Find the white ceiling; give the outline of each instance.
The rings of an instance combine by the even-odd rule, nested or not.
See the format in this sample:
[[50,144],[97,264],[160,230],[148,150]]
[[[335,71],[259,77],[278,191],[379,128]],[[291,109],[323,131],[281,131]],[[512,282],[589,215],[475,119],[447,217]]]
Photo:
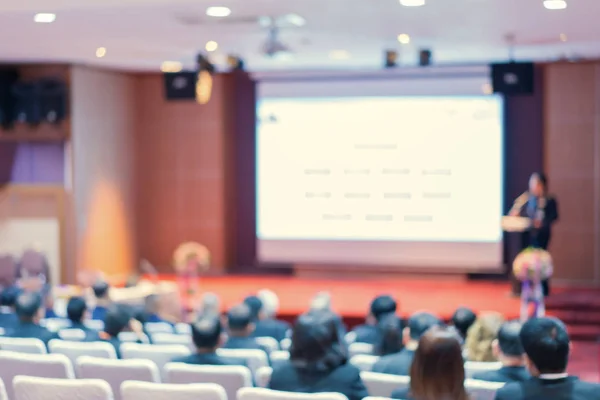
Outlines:
[[[377,68],[382,65],[384,49],[401,50],[401,64],[415,65],[418,48],[429,47],[434,51],[434,63],[478,63],[507,59],[509,52],[505,39],[506,33],[515,33],[518,44],[514,54],[517,59],[551,60],[563,57],[600,58],[600,0],[570,0],[567,10],[547,11],[540,0],[427,0],[425,7],[409,8],[401,6],[397,0],[19,0],[0,0],[0,62],[22,61],[73,62],[133,70],[158,70],[164,60],[180,61],[191,67],[196,54],[211,40],[219,42],[219,49],[212,55],[219,64],[227,52],[241,54],[249,70]],[[256,23],[236,23],[239,18],[280,15],[294,12],[307,19],[304,27],[283,29],[280,38],[294,50],[295,56],[288,60],[272,60],[262,56],[259,49],[267,33]],[[218,5],[230,7],[232,16],[218,21],[205,16],[206,7]],[[54,12],[58,16],[52,24],[35,24],[32,17],[38,12]],[[348,60],[330,60],[329,53],[335,50],[345,50],[351,54]],[[412,40],[409,45],[400,45],[395,39],[400,32],[409,34]],[[199,20],[200,24],[186,25],[180,21],[181,16]],[[104,58],[95,58],[96,48],[103,46],[108,50]],[[559,34],[565,34],[568,40],[561,43]]]

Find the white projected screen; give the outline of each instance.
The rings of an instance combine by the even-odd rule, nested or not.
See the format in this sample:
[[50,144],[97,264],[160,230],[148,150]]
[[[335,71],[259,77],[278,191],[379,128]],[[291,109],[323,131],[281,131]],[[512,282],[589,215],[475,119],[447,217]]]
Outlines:
[[407,267],[452,268],[463,271],[500,268],[502,258],[502,233],[501,229],[503,172],[503,133],[502,98],[493,96],[403,96],[399,97],[366,97],[262,98],[259,104],[259,126],[257,132],[257,231],[259,258],[263,261],[362,264]]

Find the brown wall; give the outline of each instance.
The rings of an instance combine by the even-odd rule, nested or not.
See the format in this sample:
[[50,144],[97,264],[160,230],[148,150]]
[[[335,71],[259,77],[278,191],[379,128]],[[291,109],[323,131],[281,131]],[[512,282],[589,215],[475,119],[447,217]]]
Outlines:
[[575,283],[600,285],[600,63],[585,63],[579,64],[561,63],[546,65],[544,114],[545,118],[544,159],[551,192],[558,197],[560,208],[560,220],[554,230],[551,249],[556,265],[555,278]]

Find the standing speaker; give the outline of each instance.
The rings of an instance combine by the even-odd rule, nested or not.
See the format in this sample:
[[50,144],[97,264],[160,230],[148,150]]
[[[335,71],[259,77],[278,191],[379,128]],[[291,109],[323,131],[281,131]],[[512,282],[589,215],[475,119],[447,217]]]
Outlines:
[[18,72],[14,69],[7,69],[3,70],[0,70],[0,126],[6,129],[10,128],[14,120],[14,112],[16,99],[12,89],[18,78]]
[[534,90],[534,63],[519,63],[514,62],[510,63],[491,64],[491,74],[493,89],[494,93],[499,93],[507,95],[518,95],[533,94]]
[[165,96],[167,100],[196,100],[196,84],[198,77],[198,73],[191,71],[181,71],[183,72],[171,73],[165,73],[164,78]]
[[51,79],[43,79],[38,82],[39,90],[40,113],[43,120],[50,123],[59,123],[66,117],[67,111],[67,91],[66,86],[62,81]]

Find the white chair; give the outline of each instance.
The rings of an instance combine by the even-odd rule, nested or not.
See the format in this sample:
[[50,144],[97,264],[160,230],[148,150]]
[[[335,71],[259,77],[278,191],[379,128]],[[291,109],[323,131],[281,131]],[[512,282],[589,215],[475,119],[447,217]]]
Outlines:
[[287,361],[290,357],[290,353],[287,351],[280,350],[282,351],[277,351],[273,352],[270,354],[271,364],[273,366],[277,366],[277,365]]
[[9,400],[8,397],[6,389],[2,379],[0,379],[0,400]]
[[367,389],[369,395],[377,397],[391,397],[392,392],[397,389],[405,389],[409,387],[410,383],[410,377],[377,373],[365,371],[360,373],[361,378]]
[[92,319],[84,321],[84,325],[90,329],[97,331],[102,331],[104,328],[104,322],[101,320],[90,320]]
[[368,396],[363,399],[364,400],[392,400],[392,399],[388,397],[372,396]]
[[467,391],[471,396],[472,400],[494,400],[496,395],[497,390],[503,387],[506,383],[490,382],[481,381],[470,379],[465,380],[465,387]]
[[279,351],[280,347],[279,342],[275,339],[271,337],[256,337],[255,339],[258,344],[264,347],[268,350],[269,354],[275,351]]
[[355,342],[357,337],[356,333],[351,331],[345,334],[344,339],[347,344],[350,344]]
[[121,387],[121,396],[122,400],[139,400],[143,399],[154,400],[227,400],[227,395],[224,388],[216,384],[205,383],[191,384],[165,384],[130,381],[125,381]]
[[86,334],[83,330],[79,329],[74,329],[68,328],[70,329],[62,329],[58,331],[58,335],[62,340],[69,341],[84,341],[86,338]]
[[0,349],[10,351],[21,353],[34,354],[47,354],[47,349],[45,345],[41,340],[34,338],[12,338],[0,337]]
[[144,324],[144,328],[146,332],[150,335],[158,333],[174,333],[174,329],[172,325],[166,322],[148,322]]
[[177,323],[175,326],[175,332],[178,334],[187,335],[191,335],[192,332],[190,324],[184,323]]
[[[120,342],[125,343],[138,343],[139,340],[140,342],[140,338],[138,334],[134,332],[132,332],[126,331],[128,332],[122,332],[118,334],[118,338]],[[143,334],[141,339],[142,343],[149,344],[150,342],[149,338],[144,334]]]
[[16,376],[13,381],[14,391],[14,400],[45,400],[68,399],[103,400],[113,400],[113,394],[109,384],[101,380],[70,380],[23,376]]
[[67,329],[71,327],[71,321],[67,320],[68,319],[56,318],[46,318],[48,319],[44,319],[40,320],[40,325],[53,332],[58,332],[58,331],[63,329]]
[[62,354],[68,357],[74,366],[78,358],[82,356],[89,356],[98,358],[113,359],[117,358],[116,352],[114,347],[111,343],[98,341],[99,342],[74,342],[59,340],[50,340],[48,346],[51,354]]
[[483,362],[467,361],[464,365],[466,378],[472,378],[474,374],[481,372],[492,371],[496,371],[502,368],[502,363],[498,362]]
[[0,336],[2,336],[6,333],[5,332],[4,328],[0,328]]
[[280,346],[281,350],[286,351],[288,351],[291,346],[291,338],[281,339]]
[[379,356],[359,354],[354,356],[350,359],[350,363],[356,366],[361,371],[370,371],[375,363],[379,360]]
[[160,371],[163,371],[164,366],[176,358],[188,356],[192,353],[189,348],[183,345],[155,345],[131,343],[122,343],[120,349],[122,359],[147,359],[153,361],[157,366]]
[[171,333],[156,333],[151,335],[151,339],[153,344],[161,345],[170,344],[175,344],[184,345],[193,350],[195,349],[192,339],[191,335],[186,335]]
[[116,400],[121,400],[121,395],[120,388],[123,382],[128,381],[138,381],[160,383],[160,373],[155,363],[149,360],[137,359],[127,360],[105,359],[84,356],[77,359],[77,373],[80,378],[85,379],[101,379],[107,382],[111,387]]
[[222,357],[239,361],[244,361],[249,368],[254,375],[258,369],[262,367],[269,366],[269,360],[266,353],[262,350],[256,349],[229,349],[221,348],[217,350],[217,354]]
[[283,392],[262,388],[244,388],[237,392],[237,400],[348,400],[347,397],[339,393],[299,393]]
[[349,354],[350,358],[351,358],[356,355],[372,355],[374,346],[373,345],[368,343],[355,342],[350,344],[349,343],[348,350]]
[[270,367],[262,367],[257,370],[255,374],[255,379],[256,385],[257,387],[266,388],[268,387],[272,373],[272,368]]
[[[23,375],[49,378],[64,379],[74,379],[75,377],[72,365],[68,358],[61,354],[29,354],[17,353],[9,351],[0,351],[0,379],[5,382],[13,382],[14,376]],[[6,389],[9,399],[14,399],[13,385],[6,385]]]
[[164,373],[166,382],[177,384],[204,383],[214,383],[222,386],[225,390],[229,399],[235,399],[238,390],[244,387],[253,387],[251,372],[247,367],[241,366],[225,366],[221,365],[217,366],[205,365],[191,365],[180,363],[170,363],[165,366]]

